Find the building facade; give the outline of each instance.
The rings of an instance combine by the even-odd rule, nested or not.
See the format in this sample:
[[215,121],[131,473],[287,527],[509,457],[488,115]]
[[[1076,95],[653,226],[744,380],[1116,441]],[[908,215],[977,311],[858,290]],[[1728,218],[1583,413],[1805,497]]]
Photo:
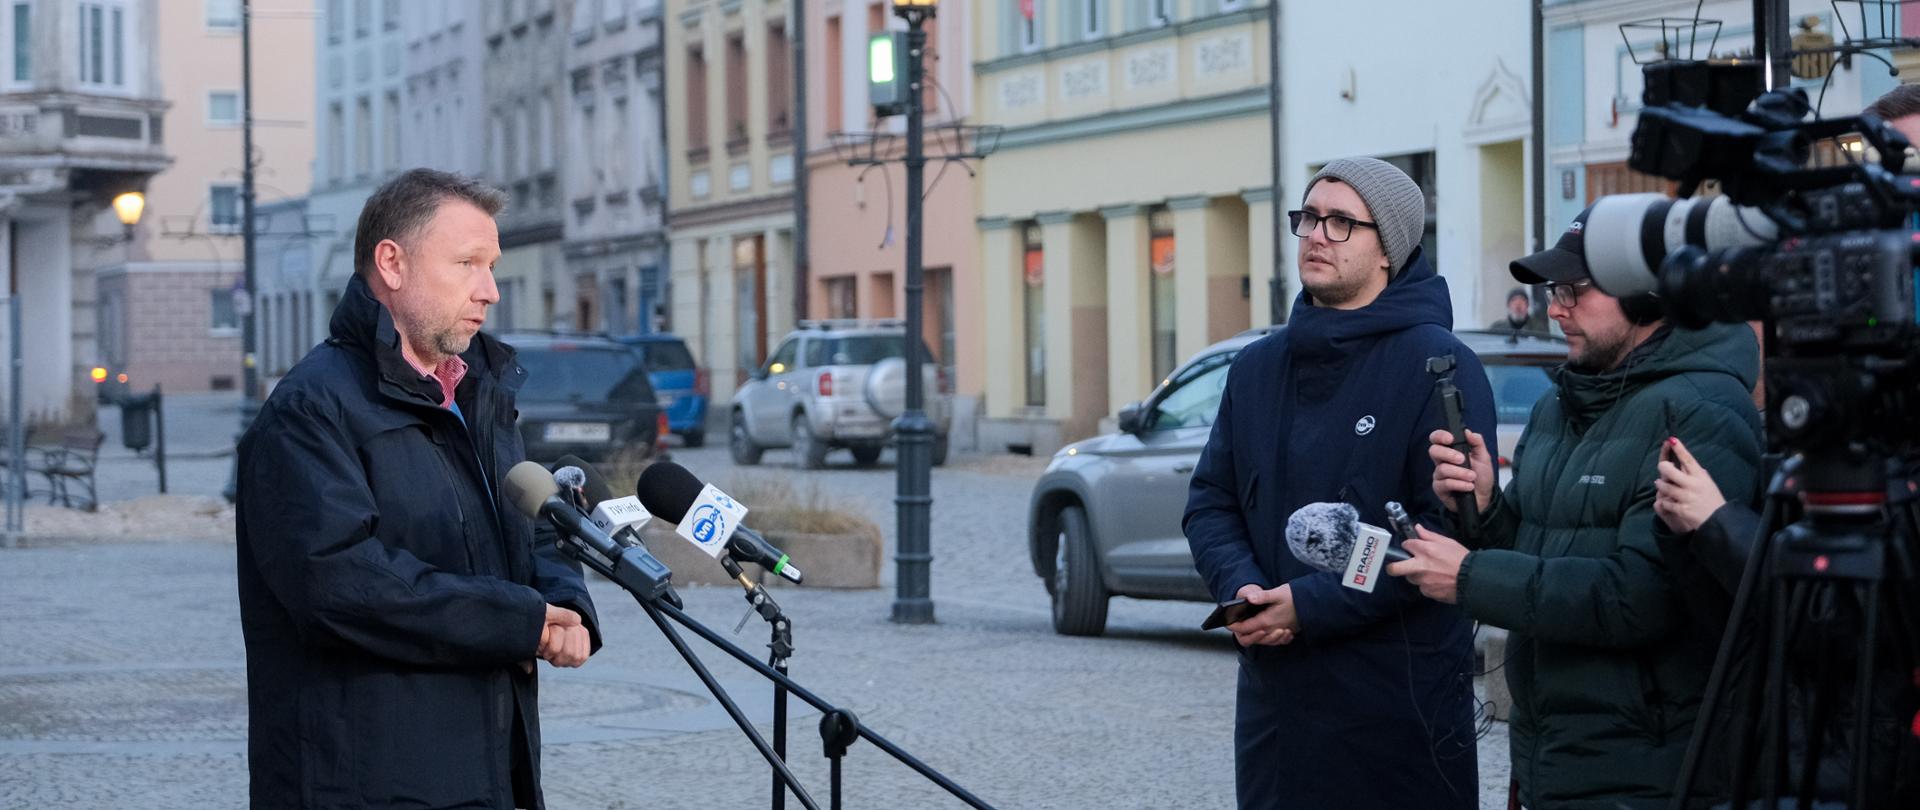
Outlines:
[[[1350,8],[1330,5],[1286,5],[1281,25],[1282,145],[1282,197],[1275,210],[1282,213],[1299,206],[1307,182],[1322,165],[1339,157],[1364,156],[1384,159],[1409,172],[1427,195],[1428,224],[1422,251],[1449,284],[1456,328],[1481,328],[1504,314],[1504,294],[1515,286],[1507,268],[1511,260],[1531,252],[1532,217],[1530,156],[1532,120],[1530,4],[1521,0],[1474,0],[1446,4],[1400,3],[1380,26],[1357,27]],[[1281,265],[1295,275],[1298,240],[1286,232],[1281,240]],[[1547,238],[1555,240],[1567,221],[1555,219]],[[1473,48],[1447,48],[1448,43],[1475,42]],[[1289,292],[1298,293],[1297,276],[1289,279]]]
[[[22,303],[22,388],[12,392],[10,375],[0,375],[0,392],[20,397],[24,415],[31,421],[60,421],[92,414],[93,390],[85,371],[103,359],[98,337],[97,269],[128,258],[129,239],[106,206],[117,193],[144,190],[153,176],[169,165],[164,122],[167,109],[157,54],[159,4],[154,0],[11,0],[0,5],[0,243],[0,262],[5,262],[8,294]],[[0,333],[0,352],[13,353],[9,335]]]
[[1007,127],[978,184],[985,413],[979,424],[981,449],[1045,453],[1094,431],[1122,405],[1142,399],[1181,361],[1210,343],[1268,321],[1267,282],[1272,264],[1267,8],[1250,0],[1193,0],[1185,2],[1098,0],[999,0],[974,6],[975,108],[982,122]]
[[[792,184],[794,168],[792,129],[788,5],[782,0],[668,0],[665,9],[671,280],[671,330],[685,337],[698,362],[710,370],[712,398],[725,403],[750,371],[766,360],[768,348],[795,325],[794,309]],[[715,419],[725,419],[724,407],[710,410]]]
[[[149,183],[144,216],[125,259],[99,271],[99,330],[103,365],[129,377],[128,387],[139,392],[158,384],[171,393],[237,389],[243,374],[241,314],[251,302],[260,302],[263,327],[270,311],[289,306],[288,313],[275,312],[274,326],[311,336],[311,319],[298,316],[309,290],[245,298],[241,228],[242,130],[240,1],[217,0],[199,5],[200,14],[170,13],[156,17],[160,78],[171,103],[162,124],[171,137],[173,164]],[[311,121],[314,85],[305,72],[270,69],[283,60],[311,64],[314,22],[302,0],[257,0],[252,35],[257,200],[264,203],[307,193],[314,147]]]
[[[811,318],[905,318],[905,238],[904,116],[876,120],[868,96],[868,39],[875,34],[905,28],[888,3],[869,0],[816,0],[807,5],[810,275],[807,314]],[[977,172],[988,171],[992,161],[969,161],[963,166],[946,161],[969,145],[959,143],[953,125],[970,119],[973,106],[971,52],[972,4],[944,2],[926,26],[928,37],[925,64],[930,80],[922,98],[928,158],[923,216],[923,337],[955,398],[952,446],[971,450],[984,380],[979,242],[973,229]],[[883,139],[874,150],[849,148],[850,142],[877,134]],[[848,164],[855,156],[887,161],[886,168]]]
[[[402,103],[406,89],[406,38],[402,29],[405,7],[416,4],[398,0],[323,0],[315,34],[315,156],[305,218],[311,226],[307,260],[313,289],[306,318],[314,330],[299,341],[307,345],[325,339],[330,318],[354,272],[353,245],[358,214],[374,188],[407,166]],[[290,366],[305,351],[288,351],[279,357]],[[266,369],[269,376],[285,373],[282,367]]]
[[647,333],[667,330],[670,296],[665,234],[666,176],[662,36],[665,17],[662,0],[574,0],[568,35],[566,126],[561,141],[568,158],[562,168],[566,223],[564,272],[577,290],[591,293],[594,304],[583,314],[590,326],[616,334]]
[[[1636,57],[1644,60],[1655,54],[1661,38],[1657,28],[1621,27],[1623,23],[1662,17],[1692,20],[1697,5],[1679,1],[1563,0],[1545,5],[1543,52],[1546,70],[1547,210],[1555,232],[1595,198],[1607,194],[1651,191],[1672,193],[1672,183],[1627,169],[1631,138],[1641,106],[1642,76]],[[1825,117],[1853,115],[1899,83],[1878,60],[1864,57],[1833,66],[1830,81],[1824,64],[1811,63],[1791,78],[1792,86],[1805,89]],[[1699,6],[1700,19],[1718,23],[1718,40],[1709,39],[1712,26],[1704,29],[1698,49],[1676,48],[1673,56],[1701,58],[1721,56],[1751,53],[1753,45],[1752,3],[1722,0]],[[1842,41],[1847,32],[1834,17],[1835,5],[1817,0],[1790,0],[1788,18],[1796,23],[1795,35],[1823,34]],[[1847,21],[1855,37],[1895,36],[1898,32],[1863,29],[1857,13]],[[1920,35],[1920,14],[1904,6],[1889,21],[1904,19],[1912,26],[1906,36]],[[1830,143],[1815,145],[1814,160],[1832,163],[1843,159]],[[1909,80],[1920,79],[1920,60],[1894,53],[1897,64],[1905,64]]]
[[[497,217],[503,254],[494,270],[503,298],[491,318],[494,332],[506,323],[515,328],[596,328],[594,287],[580,288],[566,272],[563,251],[564,206],[560,172],[571,5],[567,0],[483,0],[481,8],[486,55],[482,65],[486,143],[483,178],[510,194],[507,208]],[[595,161],[591,155],[567,156],[567,160]]]

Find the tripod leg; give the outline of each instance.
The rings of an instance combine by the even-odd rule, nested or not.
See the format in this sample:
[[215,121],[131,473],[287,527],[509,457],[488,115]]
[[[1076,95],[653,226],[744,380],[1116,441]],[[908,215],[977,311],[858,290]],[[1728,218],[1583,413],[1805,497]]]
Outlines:
[[[1721,697],[1727,688],[1747,624],[1747,612],[1755,602],[1755,595],[1770,547],[1771,527],[1779,512],[1778,500],[1769,496],[1765,502],[1750,556],[1744,569],[1708,681],[1702,705],[1682,763],[1681,777],[1671,804],[1672,810],[1684,810],[1692,793],[1716,715],[1720,709]],[[1749,699],[1735,701],[1735,717],[1751,717],[1750,712],[1739,712],[1738,708],[1751,708]],[[1733,769],[1737,779],[1741,754],[1737,749]],[[1736,745],[1744,749],[1745,734],[1735,736]]]
[[1783,583],[1786,598],[1773,599],[1772,625],[1767,652],[1766,690],[1767,697],[1762,713],[1766,726],[1761,759],[1763,808],[1778,807],[1782,779],[1788,757],[1788,705],[1785,661],[1788,633],[1789,601],[1799,603],[1804,594],[1802,585]]
[[1856,675],[1857,680],[1853,736],[1852,777],[1852,808],[1866,808],[1873,755],[1871,744],[1871,720],[1874,708],[1873,693],[1880,607],[1880,580],[1872,580],[1865,586],[1864,629]]
[[[786,754],[787,720],[787,691],[782,683],[774,682],[774,734],[773,745],[776,755],[784,761]],[[785,806],[786,792],[782,784],[780,774],[776,771],[773,776],[772,810],[784,810]],[[770,662],[777,671],[787,675],[786,661],[776,654]]]

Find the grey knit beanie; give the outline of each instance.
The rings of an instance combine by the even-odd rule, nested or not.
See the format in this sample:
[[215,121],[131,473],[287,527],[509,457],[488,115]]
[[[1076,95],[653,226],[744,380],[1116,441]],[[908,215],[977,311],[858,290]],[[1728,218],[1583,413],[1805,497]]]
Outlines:
[[1399,168],[1376,158],[1339,158],[1327,164],[1308,183],[1302,202],[1319,180],[1333,178],[1353,187],[1366,205],[1371,219],[1376,223],[1379,236],[1389,263],[1389,278],[1394,277],[1403,268],[1414,249],[1420,245],[1425,228],[1426,206],[1424,195],[1416,183]]

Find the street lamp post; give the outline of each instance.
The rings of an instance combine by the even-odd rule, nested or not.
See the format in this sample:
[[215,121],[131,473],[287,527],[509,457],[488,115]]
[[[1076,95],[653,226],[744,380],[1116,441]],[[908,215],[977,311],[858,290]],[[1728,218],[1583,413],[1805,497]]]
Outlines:
[[893,622],[923,624],[935,621],[930,591],[930,472],[934,427],[924,412],[923,357],[923,174],[925,166],[922,107],[924,76],[925,23],[934,17],[937,0],[895,0],[894,10],[908,25],[906,114],[907,118],[906,171],[906,368],[907,384],[905,409],[894,424],[898,448],[896,513],[898,529],[896,599],[891,610]]

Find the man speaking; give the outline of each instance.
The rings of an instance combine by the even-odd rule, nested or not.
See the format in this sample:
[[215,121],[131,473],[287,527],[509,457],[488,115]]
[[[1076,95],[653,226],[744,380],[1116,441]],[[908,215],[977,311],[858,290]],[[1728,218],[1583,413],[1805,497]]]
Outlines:
[[330,338],[304,358],[276,388],[238,447],[237,540],[239,597],[248,664],[251,805],[260,808],[541,808],[535,659],[578,667],[598,645],[595,614],[579,570],[559,556],[550,528],[538,530],[499,497],[502,475],[525,456],[514,422],[516,392],[527,376],[511,349],[479,331],[489,306],[499,300],[491,270],[500,253],[494,216],[505,202],[500,192],[454,175],[413,169],[371,195],[357,223],[354,275],[332,317]]
[[1198,569],[1219,601],[1241,598],[1266,607],[1258,615],[1229,626],[1241,646],[1235,737],[1238,803],[1241,808],[1477,808],[1478,781],[1471,687],[1471,633],[1460,610],[1425,599],[1404,581],[1383,577],[1369,593],[1342,587],[1338,573],[1318,571],[1289,552],[1285,533],[1293,512],[1315,502],[1347,502],[1370,524],[1385,526],[1387,501],[1402,501],[1415,518],[1437,519],[1442,509],[1431,489],[1425,437],[1446,423],[1427,358],[1452,354],[1469,426],[1491,436],[1495,425],[1491,391],[1478,359],[1452,335],[1449,289],[1420,253],[1426,206],[1418,185],[1390,163],[1365,158],[1335,160],[1313,177],[1301,208],[1288,214],[1298,245],[1302,289],[1287,328],[1246,347],[1233,364],[1208,444],[1192,477],[1184,527]]

